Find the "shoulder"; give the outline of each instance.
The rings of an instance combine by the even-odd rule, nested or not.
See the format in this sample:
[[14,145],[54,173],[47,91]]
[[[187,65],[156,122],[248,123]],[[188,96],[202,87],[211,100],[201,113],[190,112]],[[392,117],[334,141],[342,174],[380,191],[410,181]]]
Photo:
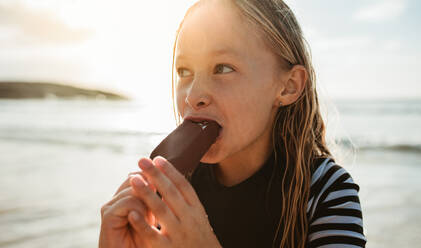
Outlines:
[[[359,187],[353,180],[350,174],[341,166],[335,163],[335,161],[331,158],[325,158],[316,166],[311,179],[310,193],[308,205],[308,212],[310,219],[314,219],[316,208],[326,204],[332,200],[337,199],[350,200],[353,202],[359,203],[358,195]],[[346,196],[346,199],[342,198]]]
[[308,240],[311,247],[328,246],[336,247],[340,244],[349,247],[365,247],[366,239],[363,232],[363,223],[361,207],[358,195],[359,187],[354,181],[350,174],[343,167],[339,165],[331,158],[324,158],[317,161],[312,175],[309,200],[307,208],[307,212],[309,223],[309,229]]

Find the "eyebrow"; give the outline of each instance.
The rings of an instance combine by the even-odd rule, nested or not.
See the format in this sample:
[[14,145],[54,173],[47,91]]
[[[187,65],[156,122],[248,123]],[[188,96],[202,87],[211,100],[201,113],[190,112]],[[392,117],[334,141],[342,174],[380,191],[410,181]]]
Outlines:
[[212,55],[218,55],[231,54],[235,56],[239,56],[238,52],[232,49],[222,48],[224,49],[221,49],[215,50],[210,53]]
[[[223,49],[214,50],[209,53],[209,55],[216,56],[224,55],[227,54],[232,55],[236,57],[240,57],[239,53],[236,51],[232,49],[223,48]],[[183,60],[188,58],[188,56],[184,56],[183,54],[180,54],[176,56],[176,60]]]

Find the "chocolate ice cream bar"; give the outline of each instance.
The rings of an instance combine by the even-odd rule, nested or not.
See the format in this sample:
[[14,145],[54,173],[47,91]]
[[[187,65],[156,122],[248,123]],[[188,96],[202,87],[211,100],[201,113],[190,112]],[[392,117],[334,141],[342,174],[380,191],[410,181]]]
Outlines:
[[172,132],[153,150],[150,156],[151,159],[159,155],[167,159],[171,163],[184,175],[186,175],[194,170],[198,165],[201,159],[219,135],[220,127],[215,121],[195,122],[190,120],[186,120]]

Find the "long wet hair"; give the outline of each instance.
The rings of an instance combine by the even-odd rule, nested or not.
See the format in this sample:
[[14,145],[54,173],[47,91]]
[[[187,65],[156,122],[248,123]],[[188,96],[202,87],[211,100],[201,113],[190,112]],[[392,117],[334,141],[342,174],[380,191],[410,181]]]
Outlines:
[[[310,193],[310,185],[313,163],[317,157],[331,157],[325,138],[325,125],[321,115],[316,86],[316,79],[309,48],[294,14],[286,3],[281,0],[228,0],[246,21],[253,25],[266,43],[278,57],[284,69],[290,70],[295,64],[304,66],[308,74],[308,78],[301,96],[292,104],[278,108],[273,126],[272,137],[275,161],[275,167],[271,177],[267,191],[267,197],[274,179],[279,178],[280,173],[282,188],[280,194],[282,205],[280,217],[275,235],[273,239],[273,245],[278,244],[282,247],[299,248],[304,248],[307,240],[308,227],[307,206]],[[174,113],[178,126],[181,117],[176,109],[174,99],[175,94],[174,73],[175,51],[179,33],[185,19],[203,0],[190,7],[186,14],[177,31],[173,49],[172,84],[172,94]]]

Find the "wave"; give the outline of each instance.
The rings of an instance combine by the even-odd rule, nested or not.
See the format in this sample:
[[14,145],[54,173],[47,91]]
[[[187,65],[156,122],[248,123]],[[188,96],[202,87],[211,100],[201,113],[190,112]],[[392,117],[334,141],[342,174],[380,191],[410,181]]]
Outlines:
[[393,100],[385,101],[364,100],[358,101],[340,101],[336,102],[336,104],[341,113],[346,114],[360,115],[363,114],[386,115],[421,115],[421,100],[417,99],[412,100],[408,100],[394,101]]
[[122,153],[124,150],[124,146],[116,144],[104,143],[93,143],[77,141],[73,140],[74,141],[60,139],[50,138],[44,137],[46,138],[39,138],[35,139],[30,137],[17,137],[0,135],[0,140],[15,141],[23,143],[41,143],[47,145],[71,146],[79,147],[80,148],[87,149],[106,148],[117,153]]
[[421,155],[421,145],[412,145],[402,144],[399,144],[395,145],[387,145],[367,146],[362,146],[356,147],[360,150],[381,150],[390,151],[403,152],[420,153]]
[[104,137],[117,136],[138,136],[161,135],[166,134],[162,132],[150,132],[131,130],[120,130],[116,129],[112,130],[102,129],[77,128],[60,128],[38,127],[33,127],[29,128],[25,127],[0,127],[0,136],[2,133],[9,134],[13,134],[17,135],[22,134],[39,136],[37,135],[52,135],[57,136],[63,135],[70,136],[77,135],[100,136]]
[[354,147],[355,148],[360,151],[370,151],[374,150],[379,151],[390,151],[399,152],[420,153],[421,155],[421,144],[413,143],[401,143],[397,142],[393,143],[387,142],[360,142],[356,141],[355,143],[351,143],[349,140],[343,139],[339,139],[335,142],[341,146],[348,148]]
[[131,153],[144,150],[149,149],[154,140],[160,139],[166,135],[165,133],[153,132],[114,130],[100,130],[78,129],[63,129],[33,128],[29,129],[15,128],[0,128],[0,142],[8,142],[12,141],[27,144],[33,144],[74,147],[81,149],[93,150],[94,149],[106,149],[112,152],[119,153]]
[[[0,130],[0,141],[13,141],[25,143],[39,143],[47,145],[68,146],[74,146],[83,149],[89,149],[104,148],[119,153],[124,153],[137,147],[138,150],[140,146],[149,147],[164,138],[169,133],[159,132],[147,132],[131,130],[112,130],[90,129],[74,129],[35,127],[30,128],[12,127],[2,127]],[[421,153],[421,142],[401,142],[407,140],[400,138],[395,138],[394,141],[365,138],[351,137],[352,143],[349,139],[343,138],[336,139],[336,143],[340,146],[346,148],[355,148],[360,151],[367,151],[374,150],[416,153]]]

